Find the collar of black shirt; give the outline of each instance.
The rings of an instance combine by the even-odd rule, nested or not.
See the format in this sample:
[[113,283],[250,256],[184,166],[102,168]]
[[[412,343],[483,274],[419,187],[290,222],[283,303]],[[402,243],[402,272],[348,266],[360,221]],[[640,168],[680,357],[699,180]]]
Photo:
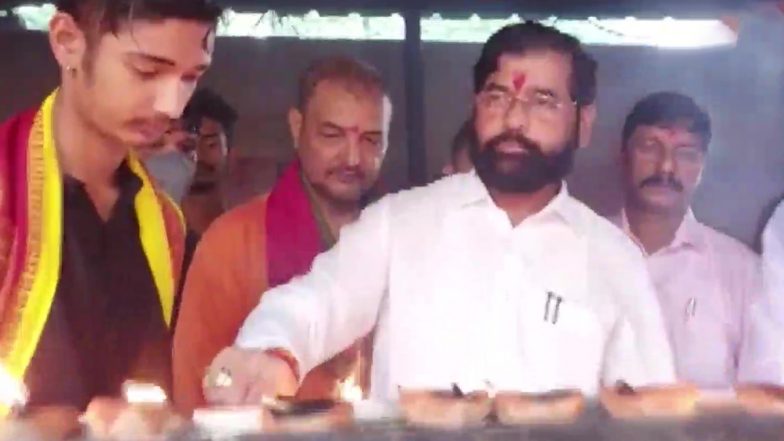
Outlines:
[[[115,210],[119,207],[122,211],[127,207],[132,206],[136,196],[143,186],[142,180],[133,172],[127,161],[124,161],[115,172],[115,183],[120,191]],[[89,199],[84,182],[70,175],[65,175],[63,179],[65,199],[75,202]],[[81,203],[76,204],[81,206]]]
[[[143,186],[142,180],[132,171],[127,161],[123,161],[116,171],[114,177],[115,183],[120,190],[121,199],[127,196],[134,197]],[[85,183],[76,178],[66,174],[63,179],[65,194],[71,194],[76,191],[79,192],[84,191]]]

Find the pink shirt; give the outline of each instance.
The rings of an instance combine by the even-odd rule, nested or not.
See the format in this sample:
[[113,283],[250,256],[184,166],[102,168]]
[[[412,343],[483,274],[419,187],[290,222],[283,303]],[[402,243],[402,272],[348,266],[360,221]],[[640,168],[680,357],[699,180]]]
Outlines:
[[[690,211],[684,219],[671,244],[652,254],[646,254],[647,265],[659,298],[675,360],[676,373],[679,380],[692,383],[702,388],[724,388],[734,384],[738,375],[741,355],[744,351],[746,319],[750,305],[758,298],[760,291],[759,257],[742,243],[699,222]],[[634,239],[624,212],[617,223]]]

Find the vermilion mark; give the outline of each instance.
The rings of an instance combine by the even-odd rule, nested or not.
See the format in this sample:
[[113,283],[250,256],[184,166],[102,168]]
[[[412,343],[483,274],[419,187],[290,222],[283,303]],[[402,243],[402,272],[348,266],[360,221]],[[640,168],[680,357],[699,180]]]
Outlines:
[[523,87],[525,86],[526,80],[527,79],[525,74],[523,73],[519,73],[514,76],[513,80],[513,84],[515,91],[516,92],[520,92]]

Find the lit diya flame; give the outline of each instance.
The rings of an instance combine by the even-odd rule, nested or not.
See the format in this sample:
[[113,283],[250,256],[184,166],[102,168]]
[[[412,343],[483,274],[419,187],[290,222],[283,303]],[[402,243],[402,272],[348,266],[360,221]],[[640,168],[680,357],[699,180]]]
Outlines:
[[356,375],[351,375],[345,380],[339,384],[339,393],[341,400],[352,403],[356,403],[362,401],[363,397],[363,392],[361,388],[357,383],[356,379]]
[[156,385],[130,381],[126,381],[121,388],[125,399],[114,397],[96,397],[92,401],[81,419],[89,430],[90,439],[130,440],[151,440],[166,439],[165,435],[179,429],[184,423],[183,418],[176,414],[167,404],[167,396],[163,389]]
[[24,407],[28,399],[28,391],[22,382],[13,377],[5,368],[1,363],[0,366],[0,406],[6,409],[18,409]]
[[132,404],[164,404],[169,400],[164,390],[160,387],[156,385],[147,383],[142,383],[131,381],[126,381],[123,385],[123,394],[127,403]]

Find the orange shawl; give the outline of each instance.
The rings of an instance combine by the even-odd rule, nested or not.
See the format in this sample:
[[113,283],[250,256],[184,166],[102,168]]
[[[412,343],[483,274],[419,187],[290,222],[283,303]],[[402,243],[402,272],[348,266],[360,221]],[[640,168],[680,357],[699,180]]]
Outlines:
[[[212,224],[200,241],[187,277],[179,319],[173,345],[174,401],[180,411],[188,414],[205,403],[202,391],[202,379],[206,369],[221,349],[232,344],[243,322],[256,306],[266,291],[308,271],[314,258],[321,252],[325,241],[320,234],[318,222],[301,177],[299,163],[295,162],[286,169],[268,196],[259,197],[226,213]],[[336,367],[343,367],[356,359],[356,346],[331,361],[314,369],[305,377],[297,395],[298,399],[323,399],[332,397],[340,380]]]

